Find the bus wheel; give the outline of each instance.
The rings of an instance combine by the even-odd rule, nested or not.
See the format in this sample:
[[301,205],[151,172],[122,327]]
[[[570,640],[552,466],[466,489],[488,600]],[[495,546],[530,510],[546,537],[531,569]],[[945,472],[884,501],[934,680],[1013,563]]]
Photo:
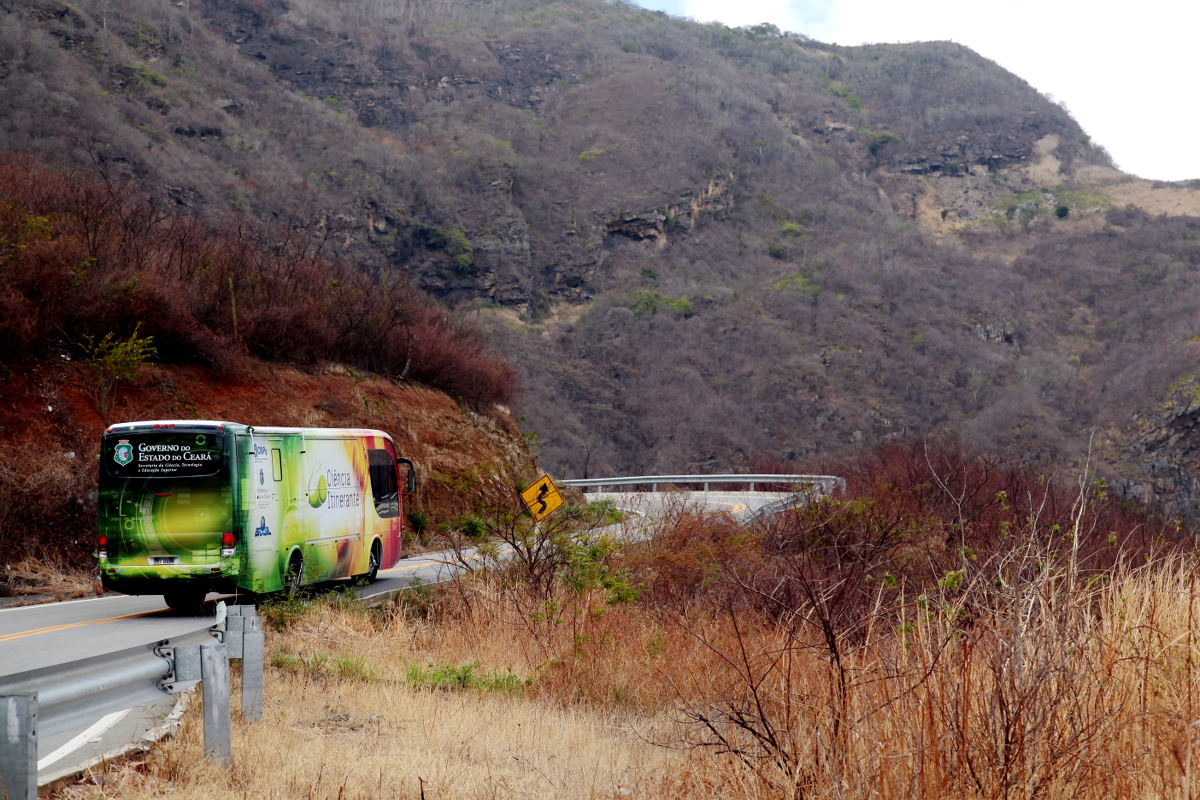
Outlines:
[[289,561],[288,567],[283,580],[283,587],[285,592],[290,596],[294,596],[299,592],[303,585],[303,558],[299,551],[293,553]]
[[372,545],[369,558],[368,572],[363,576],[367,583],[375,583],[381,563],[381,544],[377,539]]
[[174,588],[164,592],[164,599],[167,606],[174,610],[186,612],[202,612],[204,600],[207,594],[207,588],[186,586],[184,587]]

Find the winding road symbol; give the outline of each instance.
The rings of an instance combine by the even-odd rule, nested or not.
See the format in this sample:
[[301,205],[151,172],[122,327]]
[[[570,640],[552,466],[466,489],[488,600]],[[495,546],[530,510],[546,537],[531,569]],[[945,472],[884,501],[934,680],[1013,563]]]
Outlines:
[[548,476],[543,475],[540,479],[523,491],[521,497],[528,510],[535,520],[540,521],[564,504],[563,500],[557,488]]

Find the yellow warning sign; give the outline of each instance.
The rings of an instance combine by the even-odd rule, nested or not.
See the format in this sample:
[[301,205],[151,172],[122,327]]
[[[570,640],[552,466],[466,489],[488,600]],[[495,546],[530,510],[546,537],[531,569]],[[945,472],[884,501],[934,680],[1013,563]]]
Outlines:
[[563,500],[557,488],[548,475],[543,475],[539,480],[521,492],[521,498],[535,520],[540,521],[564,504]]

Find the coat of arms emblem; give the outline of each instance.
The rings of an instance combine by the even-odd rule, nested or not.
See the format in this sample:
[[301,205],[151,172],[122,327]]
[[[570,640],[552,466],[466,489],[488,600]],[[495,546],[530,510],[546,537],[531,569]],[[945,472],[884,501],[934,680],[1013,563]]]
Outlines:
[[133,459],[133,448],[128,440],[120,440],[114,449],[113,459],[121,466],[127,466]]

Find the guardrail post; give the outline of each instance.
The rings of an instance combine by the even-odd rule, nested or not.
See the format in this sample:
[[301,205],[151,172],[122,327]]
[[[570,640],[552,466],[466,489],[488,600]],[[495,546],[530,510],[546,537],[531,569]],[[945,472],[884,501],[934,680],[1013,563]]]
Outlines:
[[239,611],[235,612],[231,611],[225,621],[225,629],[223,640],[227,649],[228,658],[243,658],[243,635],[246,617]]
[[206,757],[219,758],[227,769],[232,766],[229,672],[226,648],[224,644],[200,645],[204,727],[204,751]]
[[10,800],[37,800],[37,693],[0,694],[0,796]]
[[242,711],[244,718],[248,720],[260,720],[262,715],[264,669],[264,635],[261,618],[257,616],[246,616],[243,634],[243,659],[241,691]]

